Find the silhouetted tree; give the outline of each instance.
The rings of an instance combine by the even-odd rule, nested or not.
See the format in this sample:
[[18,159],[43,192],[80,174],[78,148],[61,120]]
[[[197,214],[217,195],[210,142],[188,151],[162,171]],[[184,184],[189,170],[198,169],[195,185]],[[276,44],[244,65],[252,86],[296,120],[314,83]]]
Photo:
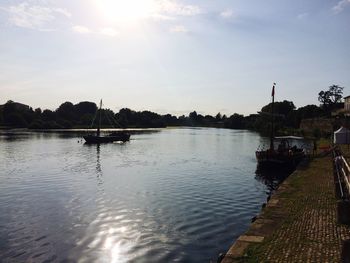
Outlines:
[[[292,111],[296,108],[295,107],[294,102],[285,100],[281,102],[275,102],[274,105],[274,113],[276,114],[280,114],[286,116]],[[270,113],[271,113],[272,103],[267,104],[269,105],[264,106],[261,110],[261,112]]]
[[74,105],[70,102],[63,102],[56,111],[57,117],[64,120],[73,120],[74,118],[75,113],[74,110]]
[[196,111],[194,111],[189,114],[189,118],[195,121],[196,120],[198,115]]
[[341,102],[343,91],[344,87],[341,87],[337,85],[331,85],[328,90],[324,91],[320,91],[318,95],[318,99],[322,104],[323,108],[327,111],[329,111],[335,108],[336,105]]
[[97,108],[96,104],[92,102],[84,101],[85,102],[80,102],[73,107],[76,115],[80,117],[81,116],[86,115],[84,114],[89,114],[93,115],[96,113],[97,109]]
[[41,114],[43,120],[47,122],[50,121],[54,121],[56,120],[56,116],[55,112],[51,111],[51,110],[46,109],[42,112],[42,116]]
[[237,129],[241,129],[245,128],[244,120],[244,116],[239,114],[235,113],[225,120],[224,125],[226,128]]
[[10,100],[4,105],[3,106],[2,112],[3,118],[3,122],[7,125],[18,127],[27,127],[28,123],[32,121],[34,113],[32,109],[26,105],[14,102]]
[[42,112],[43,111],[39,108],[36,108],[34,111],[36,116],[39,117],[41,116]]

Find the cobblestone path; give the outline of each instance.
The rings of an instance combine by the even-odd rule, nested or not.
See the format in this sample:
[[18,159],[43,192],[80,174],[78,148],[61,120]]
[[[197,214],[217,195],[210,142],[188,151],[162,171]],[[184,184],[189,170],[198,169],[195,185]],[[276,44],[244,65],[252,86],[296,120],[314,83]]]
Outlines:
[[312,160],[309,165],[291,175],[282,186],[273,198],[279,202],[277,206],[265,208],[259,217],[263,219],[270,219],[276,221],[276,226],[271,235],[267,235],[262,243],[249,246],[246,252],[248,256],[239,261],[242,262],[340,262],[341,252],[341,242],[345,239],[350,239],[350,227],[337,224],[336,213],[337,204],[336,203],[332,164],[332,157],[324,157]]

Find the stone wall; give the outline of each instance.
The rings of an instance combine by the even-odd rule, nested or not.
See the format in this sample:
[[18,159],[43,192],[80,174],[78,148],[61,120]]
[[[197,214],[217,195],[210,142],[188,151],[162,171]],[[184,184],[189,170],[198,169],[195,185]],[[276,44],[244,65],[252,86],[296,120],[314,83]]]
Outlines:
[[336,123],[337,122],[333,119],[327,118],[315,118],[311,119],[304,119],[301,121],[300,128],[302,130],[306,133],[308,134],[312,134],[317,128],[320,132],[325,133],[331,133],[333,132],[333,128]]

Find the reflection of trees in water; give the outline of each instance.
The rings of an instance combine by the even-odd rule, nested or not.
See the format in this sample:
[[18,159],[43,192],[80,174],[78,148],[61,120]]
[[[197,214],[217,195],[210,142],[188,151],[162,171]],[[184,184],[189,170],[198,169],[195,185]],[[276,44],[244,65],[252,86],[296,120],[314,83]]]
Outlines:
[[267,194],[270,194],[274,192],[277,188],[293,171],[292,169],[288,169],[282,170],[284,169],[276,170],[277,169],[271,170],[273,169],[269,170],[260,169],[258,165],[257,167],[255,179],[261,182],[266,185],[268,190]]

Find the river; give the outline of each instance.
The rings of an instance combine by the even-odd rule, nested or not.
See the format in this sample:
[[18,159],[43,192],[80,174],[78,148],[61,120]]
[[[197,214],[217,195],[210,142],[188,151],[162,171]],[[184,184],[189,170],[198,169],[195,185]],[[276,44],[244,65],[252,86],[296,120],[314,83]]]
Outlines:
[[253,216],[258,213],[270,190],[276,185],[276,181],[269,180],[256,174],[256,162],[254,153],[258,146],[267,141],[258,134],[250,131],[207,128],[171,128],[134,134],[129,142],[122,144],[85,145],[77,132],[56,132],[48,133],[28,132],[0,133],[0,256],[4,261],[25,262],[199,262],[215,261],[220,252],[225,252],[239,235],[247,229]]

